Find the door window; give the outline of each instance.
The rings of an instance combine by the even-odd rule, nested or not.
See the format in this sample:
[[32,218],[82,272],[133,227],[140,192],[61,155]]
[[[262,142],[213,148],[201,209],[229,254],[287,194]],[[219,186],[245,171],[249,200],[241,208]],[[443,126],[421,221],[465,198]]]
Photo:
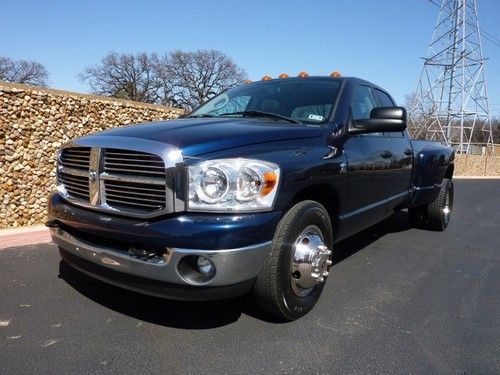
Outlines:
[[371,110],[377,106],[371,88],[367,86],[357,86],[354,90],[353,97],[351,103],[351,111],[353,120],[369,119]]
[[[371,110],[377,106],[373,93],[370,87],[366,86],[357,86],[354,90],[353,97],[351,101],[350,109],[352,120],[356,120],[369,119]],[[375,133],[370,133],[358,135],[359,136],[382,136],[385,134],[381,132]]]

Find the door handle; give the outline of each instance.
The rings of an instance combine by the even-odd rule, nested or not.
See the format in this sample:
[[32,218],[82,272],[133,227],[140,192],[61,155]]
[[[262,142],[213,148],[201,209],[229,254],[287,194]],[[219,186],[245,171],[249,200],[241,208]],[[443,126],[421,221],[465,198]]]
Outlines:
[[406,149],[404,152],[404,154],[408,156],[412,156],[413,154],[413,150],[411,149]]
[[381,156],[384,158],[388,158],[392,157],[393,154],[389,150],[385,150],[381,152],[380,155]]

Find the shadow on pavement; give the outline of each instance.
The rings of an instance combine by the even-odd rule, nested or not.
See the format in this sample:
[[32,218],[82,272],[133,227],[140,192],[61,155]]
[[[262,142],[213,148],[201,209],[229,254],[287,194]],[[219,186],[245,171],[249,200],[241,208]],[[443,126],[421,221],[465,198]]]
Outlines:
[[[264,321],[275,323],[280,323],[280,321],[259,310],[249,295],[227,300],[208,302],[187,302],[164,299],[145,295],[113,286],[94,279],[74,269],[62,260],[59,266],[59,277],[63,279],[72,287],[86,297],[110,309],[137,319],[164,326],[187,329],[208,329],[227,325],[238,320],[242,313]],[[406,213],[399,212],[382,222],[334,245],[333,265],[338,263],[369,245],[388,233],[400,232],[410,229]]]
[[354,235],[343,240],[337,243],[333,246],[333,265],[338,263],[359,251],[385,235],[391,233],[403,232],[412,228],[409,221],[407,212],[396,212],[395,214],[383,221]]

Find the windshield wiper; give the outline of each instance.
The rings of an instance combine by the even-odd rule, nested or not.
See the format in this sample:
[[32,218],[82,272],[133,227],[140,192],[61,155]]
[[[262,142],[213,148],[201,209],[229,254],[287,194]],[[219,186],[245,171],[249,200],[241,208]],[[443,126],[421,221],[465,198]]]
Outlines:
[[216,116],[209,114],[194,114],[196,115],[191,115],[185,117],[187,118],[213,118]]
[[297,124],[301,124],[301,122],[285,116],[273,113],[255,110],[246,110],[248,111],[244,111],[225,113],[221,114],[220,117],[225,116],[240,115],[244,117],[246,116],[249,117],[265,117],[279,119],[287,121],[293,123]]

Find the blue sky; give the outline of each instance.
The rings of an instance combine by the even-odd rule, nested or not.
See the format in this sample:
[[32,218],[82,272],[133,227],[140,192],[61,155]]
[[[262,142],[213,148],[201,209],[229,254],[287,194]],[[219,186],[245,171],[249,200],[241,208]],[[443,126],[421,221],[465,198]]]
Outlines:
[[[34,59],[44,64],[50,72],[50,87],[74,91],[87,92],[88,88],[78,80],[78,75],[85,67],[96,63],[111,50],[119,52],[137,52],[142,51],[163,53],[172,50],[220,49],[247,71],[251,79],[258,79],[266,74],[276,76],[283,72],[295,74],[304,69],[313,75],[326,75],[337,69],[344,75],[358,76],[372,81],[389,90],[399,103],[403,103],[405,95],[415,90],[422,66],[421,57],[425,56],[439,9],[426,0],[369,0],[250,1],[202,0],[140,1],[52,1],[0,0],[0,54],[17,59]],[[486,69],[490,102],[493,114],[500,118],[500,48],[484,40],[484,54],[489,58]],[[477,0],[481,27],[500,39],[500,0]]]

